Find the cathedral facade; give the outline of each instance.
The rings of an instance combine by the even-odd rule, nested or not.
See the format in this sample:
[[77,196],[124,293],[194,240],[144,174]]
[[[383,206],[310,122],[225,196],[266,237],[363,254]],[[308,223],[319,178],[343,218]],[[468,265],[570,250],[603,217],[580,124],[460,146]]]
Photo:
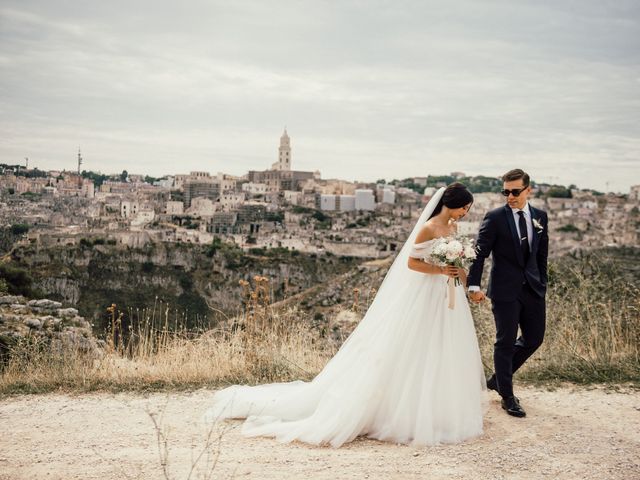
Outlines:
[[262,171],[248,171],[248,180],[253,183],[265,184],[267,192],[294,191],[300,190],[302,183],[309,179],[316,178],[317,174],[313,172],[297,171],[291,169],[292,161],[292,155],[290,138],[285,128],[284,132],[280,139],[280,143],[278,155],[278,161],[273,164],[271,169]]

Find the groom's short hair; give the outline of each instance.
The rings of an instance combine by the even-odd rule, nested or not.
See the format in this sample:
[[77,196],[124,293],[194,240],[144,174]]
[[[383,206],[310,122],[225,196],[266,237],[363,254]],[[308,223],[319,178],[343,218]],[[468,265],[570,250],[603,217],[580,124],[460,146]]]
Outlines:
[[517,180],[522,179],[524,187],[530,185],[530,178],[527,173],[520,169],[512,169],[503,175],[502,178],[503,182],[513,181]]

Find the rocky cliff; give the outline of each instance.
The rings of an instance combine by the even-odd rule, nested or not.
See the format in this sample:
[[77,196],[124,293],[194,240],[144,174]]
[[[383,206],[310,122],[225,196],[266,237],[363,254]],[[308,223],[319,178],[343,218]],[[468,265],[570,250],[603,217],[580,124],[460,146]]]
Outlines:
[[268,278],[273,301],[294,295],[316,285],[330,282],[334,277],[355,270],[362,260],[330,255],[317,256],[279,249],[243,251],[232,245],[219,243],[207,246],[184,244],[154,244],[137,249],[105,244],[93,244],[86,242],[79,245],[42,248],[31,246],[16,248],[12,253],[9,264],[14,268],[26,270],[33,281],[33,286],[41,295],[74,307],[95,324],[97,331],[103,331],[107,320],[106,308],[114,302],[124,313],[153,307],[159,303],[181,312],[188,322],[205,319],[215,321],[218,310],[222,314],[235,314],[242,306],[243,290],[238,281],[252,279],[256,274]]

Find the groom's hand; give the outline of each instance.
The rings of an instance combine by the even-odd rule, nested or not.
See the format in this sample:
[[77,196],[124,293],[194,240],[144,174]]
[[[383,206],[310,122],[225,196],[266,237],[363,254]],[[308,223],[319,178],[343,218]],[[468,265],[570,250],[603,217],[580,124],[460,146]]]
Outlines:
[[485,300],[485,294],[481,291],[472,291],[474,292],[469,292],[468,295],[471,301],[474,303],[478,304]]

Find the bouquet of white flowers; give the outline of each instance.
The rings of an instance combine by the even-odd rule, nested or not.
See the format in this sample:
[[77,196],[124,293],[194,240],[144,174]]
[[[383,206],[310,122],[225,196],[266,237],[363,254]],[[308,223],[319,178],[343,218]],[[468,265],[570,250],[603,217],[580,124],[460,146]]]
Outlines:
[[[442,237],[435,241],[430,253],[423,261],[440,266],[453,266],[463,268],[471,264],[476,257],[476,251],[471,239],[464,237]],[[455,304],[454,297],[454,287],[461,284],[460,280],[456,277],[452,286],[449,278],[449,308],[454,308]]]
[[[430,254],[425,260],[426,262],[441,266],[445,266],[449,265],[463,268],[471,264],[476,257],[476,252],[472,240],[465,237],[442,237],[435,241]],[[456,278],[456,285],[460,284],[459,279]]]

